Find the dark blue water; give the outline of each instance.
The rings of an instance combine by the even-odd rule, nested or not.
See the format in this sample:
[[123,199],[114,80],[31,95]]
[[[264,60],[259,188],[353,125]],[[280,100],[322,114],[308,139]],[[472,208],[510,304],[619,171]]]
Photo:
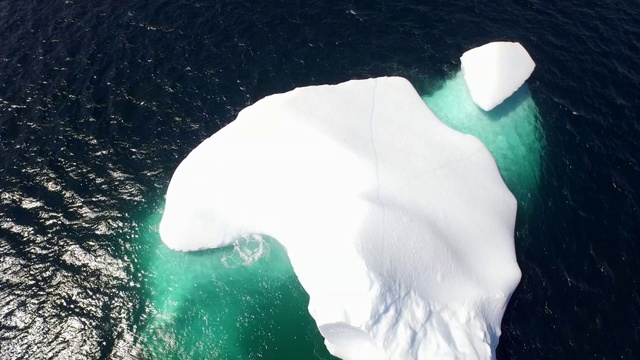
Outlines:
[[[238,111],[267,95],[301,86],[383,75],[401,75],[411,80],[420,93],[427,93],[459,71],[459,56],[470,48],[494,40],[521,41],[538,64],[528,86],[537,106],[544,140],[539,187],[518,217],[516,247],[523,278],[506,312],[497,356],[503,359],[632,359],[640,357],[640,219],[638,185],[640,181],[640,56],[640,1],[465,1],[368,1],[341,3],[334,1],[273,1],[265,4],[240,1],[64,1],[0,0],[0,311],[0,358],[158,358],[147,332],[157,316],[158,275],[151,259],[163,248],[153,236],[166,188],[175,166],[200,142],[234,118]],[[264,313],[259,306],[237,326],[244,335],[239,346],[249,350],[240,357],[277,359],[326,358],[317,345],[322,341],[304,316],[304,294],[286,284],[283,299],[268,300],[274,311]],[[196,339],[182,352],[183,339],[205,336],[224,339],[224,334],[208,330],[202,321],[192,330],[188,316],[180,320],[180,335],[162,342],[164,358],[236,358],[224,352],[214,353]],[[214,292],[189,293],[191,303],[205,307]],[[295,325],[285,318],[295,312]],[[260,325],[250,324],[258,316]]]

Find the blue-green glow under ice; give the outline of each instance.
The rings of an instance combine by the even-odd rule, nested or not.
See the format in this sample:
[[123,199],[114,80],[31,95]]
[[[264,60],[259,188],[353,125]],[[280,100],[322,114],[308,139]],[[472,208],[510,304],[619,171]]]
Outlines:
[[422,97],[425,102],[435,114],[440,119],[449,126],[461,132],[473,135],[482,141],[492,154],[496,162],[505,183],[516,197],[521,205],[527,205],[538,187],[541,162],[541,153],[543,149],[543,140],[537,108],[526,84],[500,105],[487,113],[475,105],[466,86],[462,72],[458,72],[455,76],[447,80],[438,89]]
[[309,299],[296,278],[284,248],[275,241],[266,237],[254,237],[239,240],[233,247],[195,252],[178,252],[171,250],[163,244],[157,231],[160,213],[145,221],[148,225],[141,237],[142,254],[149,291],[147,297],[148,317],[141,332],[141,338],[146,358],[167,359],[303,359],[314,353],[316,359],[333,359],[324,346],[323,339],[307,309]]

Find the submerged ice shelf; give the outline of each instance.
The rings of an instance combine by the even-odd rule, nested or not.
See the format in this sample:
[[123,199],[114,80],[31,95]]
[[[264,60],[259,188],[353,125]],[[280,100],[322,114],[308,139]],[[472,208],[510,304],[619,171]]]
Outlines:
[[541,166],[541,156],[544,144],[537,107],[526,85],[521,86],[518,91],[493,110],[488,112],[481,109],[472,100],[461,72],[438,85],[436,89],[423,96],[423,100],[439,119],[452,128],[461,132],[475,136],[484,143],[495,159],[503,179],[508,187],[522,206],[519,210],[528,211],[537,191]]
[[198,146],[178,167],[169,186],[159,234],[171,249],[187,251],[227,246],[250,234],[265,234],[278,240],[286,249],[297,278],[310,296],[309,309],[331,353],[344,359],[492,358],[499,340],[500,323],[507,303],[520,278],[513,242],[516,201],[500,177],[494,160],[480,140],[448,128],[430,111],[408,81],[399,77],[349,81],[338,85],[308,87],[268,97],[243,110],[237,119]]

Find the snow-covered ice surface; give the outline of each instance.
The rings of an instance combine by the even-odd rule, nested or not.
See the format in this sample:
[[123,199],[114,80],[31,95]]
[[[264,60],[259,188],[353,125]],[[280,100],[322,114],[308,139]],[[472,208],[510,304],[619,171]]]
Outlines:
[[517,203],[504,184],[489,152],[478,139],[452,130],[434,116],[408,81],[400,77],[349,81],[338,85],[300,88],[287,93],[269,96],[241,111],[237,119],[198,146],[178,167],[169,186],[159,234],[171,249],[187,251],[232,245],[234,241],[252,234],[270,235],[285,247],[298,280],[310,296],[309,311],[316,322],[331,353],[344,359],[493,358],[498,341],[501,319],[510,296],[521,278],[512,241]]
[[465,80],[474,102],[485,111],[489,111],[500,104],[520,88],[529,77],[535,68],[535,63],[521,44],[516,42],[492,42],[465,52],[461,58],[461,64]]

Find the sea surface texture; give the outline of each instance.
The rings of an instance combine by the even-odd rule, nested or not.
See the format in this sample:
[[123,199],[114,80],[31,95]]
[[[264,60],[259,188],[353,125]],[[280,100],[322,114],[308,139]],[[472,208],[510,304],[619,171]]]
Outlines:
[[[0,359],[332,359],[307,309],[308,297],[298,283],[282,247],[271,238],[246,237],[227,249],[190,253],[173,252],[163,245],[157,231],[168,183],[179,162],[203,140],[234,119],[239,111],[265,96],[303,86],[390,75],[407,77],[438,116],[451,126],[479,137],[494,154],[505,181],[519,200],[515,245],[523,275],[504,316],[497,359],[636,359],[640,357],[640,125],[640,1],[381,1],[142,1],[0,0],[0,319]],[[502,107],[484,115],[472,107],[461,83],[459,56],[468,49],[497,40],[519,41],[538,65],[529,81]]]

